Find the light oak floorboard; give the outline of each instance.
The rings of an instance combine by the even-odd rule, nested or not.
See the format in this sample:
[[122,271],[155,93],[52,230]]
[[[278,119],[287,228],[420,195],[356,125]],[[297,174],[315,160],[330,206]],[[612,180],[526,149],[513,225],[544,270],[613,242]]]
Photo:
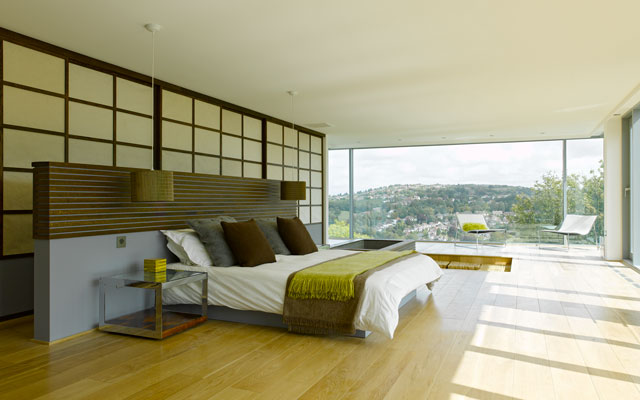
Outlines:
[[[496,254],[515,256],[511,272],[448,270],[430,293],[425,287],[401,311],[401,319],[392,341],[374,332],[368,339],[296,335],[280,329],[211,321],[162,341],[96,332],[50,346],[30,342],[33,321],[29,318],[0,326],[0,399],[367,399],[640,399],[640,275],[621,263],[601,261],[596,252],[583,247],[570,251],[510,245]],[[436,243],[427,250],[447,252],[452,247]],[[458,248],[455,252],[473,255],[473,250]],[[483,245],[480,253],[491,254],[492,248]]]

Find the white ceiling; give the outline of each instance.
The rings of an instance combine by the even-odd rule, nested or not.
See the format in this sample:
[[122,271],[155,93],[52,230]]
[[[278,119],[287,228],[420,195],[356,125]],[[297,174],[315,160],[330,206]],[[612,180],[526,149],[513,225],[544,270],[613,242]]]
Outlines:
[[484,0],[320,1],[248,0],[226,1],[200,0],[20,0],[0,0],[0,26],[149,75],[151,35],[142,26],[151,21],[164,26],[157,36],[157,78],[289,121],[292,113],[287,90],[294,89],[301,93],[295,98],[295,120],[303,124],[327,122],[335,126],[319,130],[327,134],[330,148],[583,137],[599,132],[599,125],[640,82],[640,50],[637,46],[640,35],[640,0]]

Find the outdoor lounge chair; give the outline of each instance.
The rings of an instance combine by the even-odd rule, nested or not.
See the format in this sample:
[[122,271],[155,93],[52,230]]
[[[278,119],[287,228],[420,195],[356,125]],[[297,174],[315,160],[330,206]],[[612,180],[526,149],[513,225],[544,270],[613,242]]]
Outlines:
[[[596,220],[597,216],[593,215],[577,215],[567,214],[559,229],[555,230],[551,229],[546,229],[538,231],[538,246],[540,246],[540,233],[543,232],[564,235],[567,239],[567,249],[571,248],[569,239],[571,235],[580,236],[586,236],[591,231]],[[595,237],[595,231],[594,233],[594,239]]]
[[[458,228],[456,232],[456,240],[453,246],[457,245],[457,233],[460,231],[476,235],[476,249],[478,249],[479,243],[479,235],[488,233],[499,232],[505,232],[505,229],[495,229],[489,228],[483,215],[482,214],[462,213],[456,213],[458,224]],[[506,234],[504,245],[506,248]]]

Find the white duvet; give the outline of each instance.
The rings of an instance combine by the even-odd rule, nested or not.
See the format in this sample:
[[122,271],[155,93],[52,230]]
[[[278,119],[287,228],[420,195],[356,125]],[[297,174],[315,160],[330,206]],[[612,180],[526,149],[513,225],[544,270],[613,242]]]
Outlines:
[[[203,271],[208,273],[208,301],[210,305],[218,305],[240,310],[253,310],[271,313],[282,314],[287,278],[291,273],[322,262],[348,255],[356,252],[345,250],[321,250],[304,256],[276,255],[276,262],[265,264],[250,268],[244,267],[215,267],[193,266],[177,263],[167,265],[172,269],[195,271]],[[399,320],[398,306],[404,297],[414,290],[438,279],[443,273],[435,261],[424,255],[418,255],[400,261],[389,267],[373,273],[367,280],[356,317],[355,325],[357,329],[378,332],[392,339]],[[196,304],[200,302],[201,286],[199,282],[168,289],[164,292],[163,299],[164,304]]]

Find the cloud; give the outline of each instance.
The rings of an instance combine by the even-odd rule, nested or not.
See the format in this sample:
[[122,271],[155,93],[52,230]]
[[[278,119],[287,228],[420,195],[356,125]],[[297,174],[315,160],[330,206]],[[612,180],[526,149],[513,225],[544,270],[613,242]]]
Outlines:
[[[562,141],[542,141],[538,142],[431,146],[366,149],[354,149],[354,187],[355,191],[395,184],[493,184],[531,187],[546,171],[562,175]],[[568,173],[576,173],[585,174],[597,168],[602,157],[602,139],[587,139],[567,141],[567,155]],[[348,150],[343,150],[329,151],[329,194],[346,193],[348,189]]]

